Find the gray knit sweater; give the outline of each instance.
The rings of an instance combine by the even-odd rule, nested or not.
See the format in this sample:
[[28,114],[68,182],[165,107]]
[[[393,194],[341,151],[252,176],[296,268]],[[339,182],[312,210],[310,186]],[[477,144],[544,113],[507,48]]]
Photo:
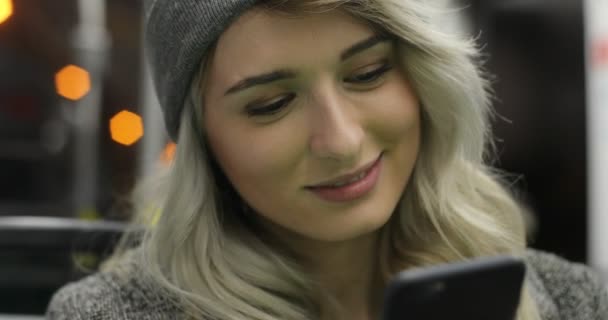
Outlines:
[[[174,305],[146,285],[140,277],[121,277],[113,272],[95,274],[77,282],[69,284],[57,292],[53,298],[47,311],[47,318],[54,320],[72,319],[77,320],[96,320],[133,319],[142,320],[181,319],[180,313]],[[528,266],[527,275],[531,289],[531,293],[537,302],[543,320],[608,320],[608,293],[600,279],[583,265],[570,263],[554,255],[530,250],[525,260]]]

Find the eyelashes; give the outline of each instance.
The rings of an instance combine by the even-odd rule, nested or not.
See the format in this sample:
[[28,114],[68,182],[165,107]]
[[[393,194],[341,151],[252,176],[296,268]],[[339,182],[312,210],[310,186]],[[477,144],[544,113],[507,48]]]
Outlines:
[[246,111],[247,115],[252,116],[268,115],[272,115],[277,113],[281,111],[285,106],[295,99],[296,95],[293,93],[289,93],[291,94],[283,95],[273,100],[268,103],[261,106],[252,105],[246,107]]
[[[394,67],[387,61],[383,61],[379,65],[371,66],[366,70],[345,78],[343,80],[348,87],[357,90],[370,90],[378,86],[386,73]],[[264,116],[271,116],[279,113],[289,105],[296,97],[296,93],[289,93],[274,98],[274,99],[260,103],[254,103],[248,104],[245,108],[245,112],[249,117]]]
[[372,83],[375,81],[387,72],[392,69],[392,65],[387,62],[383,62],[381,66],[374,69],[370,71],[360,73],[348,78],[344,78],[345,82],[356,84],[365,84]]

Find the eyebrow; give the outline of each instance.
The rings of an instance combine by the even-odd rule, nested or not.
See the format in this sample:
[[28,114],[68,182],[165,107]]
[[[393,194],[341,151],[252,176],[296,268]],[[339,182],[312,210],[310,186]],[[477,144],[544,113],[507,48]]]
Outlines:
[[372,36],[353,45],[342,52],[340,56],[340,60],[342,61],[346,60],[355,55],[380,43],[390,41],[390,38],[386,35],[376,34]]
[[[229,95],[250,88],[254,86],[266,84],[277,81],[294,78],[296,77],[296,72],[290,70],[282,69],[263,74],[245,78],[234,85],[227,90],[224,95]],[[375,35],[356,43],[343,51],[340,55],[340,60],[343,61],[348,59],[353,56],[382,42],[390,41],[390,39],[387,35],[375,34]]]

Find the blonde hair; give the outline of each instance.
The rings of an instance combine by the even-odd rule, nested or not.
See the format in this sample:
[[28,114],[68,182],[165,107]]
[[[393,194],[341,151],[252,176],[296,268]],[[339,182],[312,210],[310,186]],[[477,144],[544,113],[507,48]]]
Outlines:
[[[261,1],[268,10],[291,12],[315,12],[341,8],[396,37],[404,68],[421,102],[422,138],[421,148],[414,171],[396,211],[382,231],[382,245],[379,263],[385,280],[404,268],[430,265],[481,256],[504,254],[523,256],[525,251],[525,229],[520,208],[501,184],[500,176],[485,163],[491,149],[489,138],[490,97],[487,81],[475,62],[479,54],[473,43],[439,32],[431,23],[431,11],[425,1],[379,0],[308,0]],[[155,285],[163,289],[190,317],[220,320],[307,320],[320,318],[319,291],[306,272],[299,267],[297,261],[257,235],[239,207],[240,200],[214,163],[205,143],[201,126],[203,122],[201,92],[206,64],[203,60],[201,72],[193,82],[190,98],[182,115],[176,157],[169,173],[156,183],[158,193],[141,201],[144,205],[138,212],[137,222],[145,224],[153,217],[150,208],[161,208],[160,216],[154,226],[147,228],[142,239],[138,263]],[[528,289],[524,286],[517,320],[536,320],[541,319]]]

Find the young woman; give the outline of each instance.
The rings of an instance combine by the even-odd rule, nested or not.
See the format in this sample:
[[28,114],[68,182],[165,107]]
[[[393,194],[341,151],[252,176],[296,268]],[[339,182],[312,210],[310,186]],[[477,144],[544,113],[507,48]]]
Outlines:
[[502,185],[498,174],[487,164],[489,100],[487,82],[474,62],[477,52],[472,44],[441,33],[431,24],[430,8],[422,0],[287,0],[265,1],[241,0],[151,0],[146,3],[146,44],[169,134],[178,144],[175,161],[167,176],[157,184],[161,192],[143,202],[140,219],[147,227],[138,247],[117,256],[104,271],[60,290],[51,302],[47,316],[52,319],[87,319],[340,320],[379,319],[384,288],[391,277],[401,270],[489,255],[508,254],[524,258],[529,266],[517,319],[607,319],[608,306],[606,292],[586,267],[574,265],[547,254],[527,250],[521,210]]

